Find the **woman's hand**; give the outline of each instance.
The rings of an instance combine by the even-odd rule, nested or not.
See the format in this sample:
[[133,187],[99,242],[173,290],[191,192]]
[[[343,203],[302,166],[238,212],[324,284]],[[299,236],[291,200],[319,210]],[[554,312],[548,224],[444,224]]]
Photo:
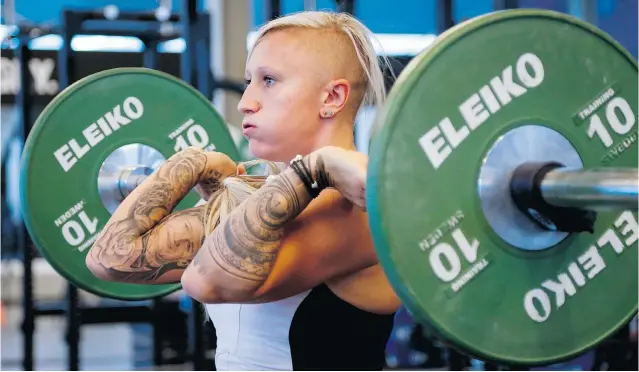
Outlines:
[[330,187],[334,187],[346,198],[354,204],[366,211],[366,185],[368,157],[363,153],[337,147],[329,146],[320,149],[313,153],[311,158],[313,170],[316,180],[318,175],[324,174],[329,181]]
[[229,157],[226,154],[218,152],[205,152],[207,159],[205,167],[200,177],[199,183],[195,186],[195,190],[204,200],[208,200],[212,194],[216,192],[221,186],[223,181],[226,177],[244,173],[243,165],[238,168],[236,163]]

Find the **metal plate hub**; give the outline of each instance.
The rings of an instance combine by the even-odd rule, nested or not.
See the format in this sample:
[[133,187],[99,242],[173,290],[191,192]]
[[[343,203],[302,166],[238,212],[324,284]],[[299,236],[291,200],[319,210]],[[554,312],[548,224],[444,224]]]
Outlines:
[[540,162],[555,161],[571,168],[581,168],[583,165],[578,153],[568,140],[555,130],[539,125],[525,125],[511,130],[496,140],[486,155],[480,168],[478,183],[478,192],[484,216],[494,231],[504,240],[515,247],[526,250],[538,250],[547,248],[555,245],[567,237],[569,233],[543,230],[517,209],[511,198],[509,184],[510,177],[515,168],[522,163],[536,161]]

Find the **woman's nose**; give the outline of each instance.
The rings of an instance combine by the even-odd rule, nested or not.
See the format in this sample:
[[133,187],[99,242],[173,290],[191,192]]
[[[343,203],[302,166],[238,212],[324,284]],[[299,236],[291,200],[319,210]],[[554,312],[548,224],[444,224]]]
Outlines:
[[259,110],[259,104],[249,85],[244,92],[238,104],[238,111],[245,115],[249,113],[253,113]]

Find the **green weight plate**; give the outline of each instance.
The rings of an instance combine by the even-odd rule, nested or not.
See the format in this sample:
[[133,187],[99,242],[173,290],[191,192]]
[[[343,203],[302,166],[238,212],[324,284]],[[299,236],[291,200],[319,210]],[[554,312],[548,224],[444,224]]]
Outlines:
[[238,144],[238,149],[244,161],[247,161],[256,159],[252,154],[250,151],[249,143],[247,138],[243,136],[242,136]]
[[[21,203],[26,225],[33,241],[45,259],[65,278],[79,287],[100,296],[124,300],[141,300],[166,295],[180,288],[180,284],[160,285],[144,285],[108,282],[96,278],[86,267],[85,258],[93,242],[111,214],[98,189],[98,176],[106,160],[124,158],[133,151],[136,159],[144,159],[139,153],[156,153],[153,159],[163,161],[185,146],[197,146],[225,153],[235,160],[239,160],[239,154],[223,119],[202,94],[182,81],[165,73],[141,68],[122,68],[97,73],[75,83],[59,94],[42,112],[29,135],[24,148],[21,169]],[[176,210],[193,207],[201,200],[193,190],[177,205]],[[158,164],[142,164],[152,167]]]
[[594,233],[570,234],[542,231],[515,209],[508,191],[508,174],[524,161],[559,161],[575,167],[637,167],[637,64],[633,57],[608,35],[588,24],[564,14],[537,10],[517,10],[492,13],[460,24],[440,36],[430,48],[410,62],[400,76],[376,120],[377,133],[370,149],[367,196],[370,224],[379,259],[400,298],[415,317],[432,327],[434,332],[466,352],[481,359],[516,364],[538,365],[562,361],[593,347],[631,319],[637,310],[637,213],[626,211],[598,213]]

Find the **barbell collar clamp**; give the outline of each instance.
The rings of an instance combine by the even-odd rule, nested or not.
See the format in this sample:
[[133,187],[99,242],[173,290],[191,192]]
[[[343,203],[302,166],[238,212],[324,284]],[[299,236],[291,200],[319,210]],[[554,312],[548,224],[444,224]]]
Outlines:
[[518,209],[543,229],[551,231],[574,232],[593,232],[597,213],[603,211],[637,209],[637,198],[638,182],[636,169],[609,168],[601,169],[578,169],[568,168],[557,162],[529,162],[521,165],[515,169],[510,180],[510,189],[513,200]]

